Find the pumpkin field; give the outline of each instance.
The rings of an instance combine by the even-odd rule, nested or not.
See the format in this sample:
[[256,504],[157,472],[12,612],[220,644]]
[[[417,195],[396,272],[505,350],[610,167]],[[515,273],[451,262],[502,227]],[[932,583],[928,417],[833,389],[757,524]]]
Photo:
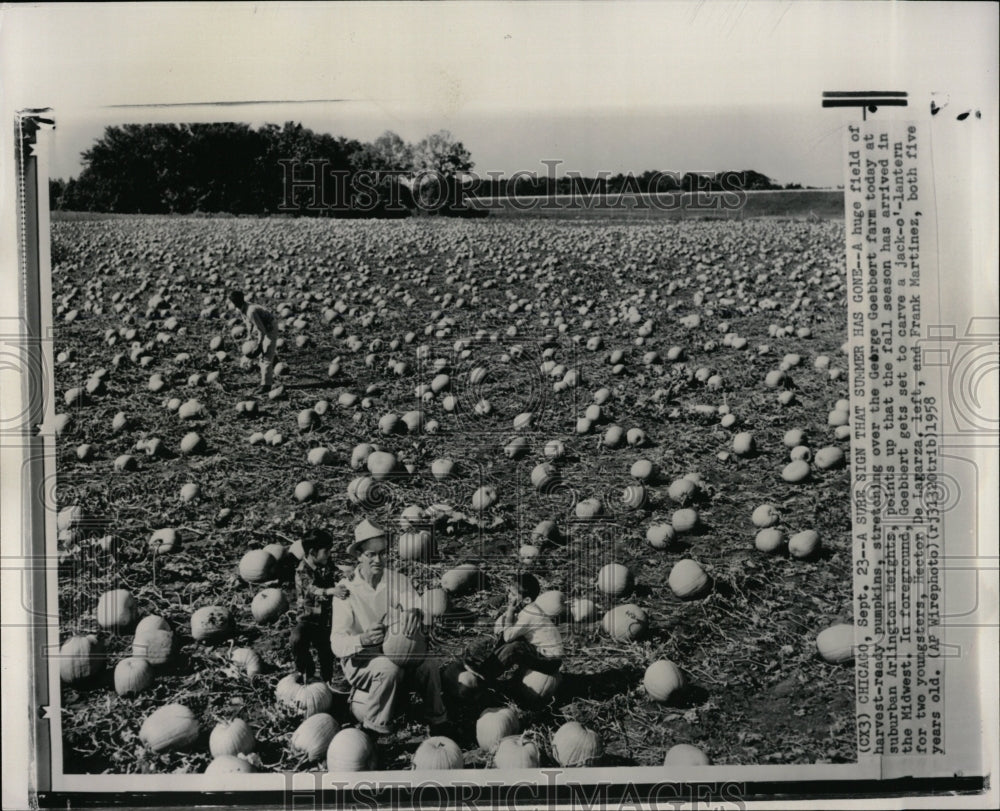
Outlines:
[[[57,481],[49,488],[57,516],[62,741],[66,773],[173,773],[610,765],[835,763],[855,761],[854,676],[850,653],[852,600],[846,297],[843,221],[783,218],[663,221],[413,218],[399,221],[99,216],[52,222]],[[375,741],[359,729],[345,698],[322,683],[294,684],[289,635],[296,622],[294,573],[305,531],[320,526],[336,538],[332,561],[345,568],[354,526],[366,517],[392,530],[388,567],[407,573],[421,594],[429,653],[438,660],[454,735],[429,740],[414,699],[395,733]],[[527,570],[542,584],[537,604],[559,624],[566,650],[560,678],[516,673],[492,688],[480,684],[460,667],[463,649],[491,634],[513,576]],[[226,298],[236,288],[275,314],[280,330],[274,388],[262,393],[243,320]]]

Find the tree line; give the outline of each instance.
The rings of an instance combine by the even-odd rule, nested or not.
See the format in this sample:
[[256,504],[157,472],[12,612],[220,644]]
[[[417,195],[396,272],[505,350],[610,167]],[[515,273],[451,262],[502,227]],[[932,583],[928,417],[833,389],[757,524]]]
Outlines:
[[389,130],[370,143],[313,131],[295,122],[257,126],[234,123],[182,124],[145,124],[108,126],[92,147],[82,153],[82,168],[77,178],[50,180],[50,205],[55,210],[158,214],[225,213],[239,215],[373,216],[386,217],[424,213],[482,215],[464,205],[468,197],[579,195],[782,188],[756,171],[680,174],[650,171],[637,175],[620,173],[589,178],[570,173],[558,178],[539,173],[475,176],[470,152],[445,129],[411,144]]

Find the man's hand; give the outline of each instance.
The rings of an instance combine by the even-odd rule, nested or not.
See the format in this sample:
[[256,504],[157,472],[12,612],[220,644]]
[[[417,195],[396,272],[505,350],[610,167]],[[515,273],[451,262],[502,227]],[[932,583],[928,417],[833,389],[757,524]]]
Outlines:
[[344,600],[349,596],[350,591],[346,585],[342,581],[334,587],[327,589],[327,594],[333,596],[334,598]]
[[363,646],[368,647],[381,645],[384,640],[385,634],[385,625],[379,622],[365,630],[362,634],[360,640]]
[[415,635],[420,628],[423,617],[423,613],[421,609],[417,608],[411,608],[402,614],[402,631],[404,636],[411,637]]

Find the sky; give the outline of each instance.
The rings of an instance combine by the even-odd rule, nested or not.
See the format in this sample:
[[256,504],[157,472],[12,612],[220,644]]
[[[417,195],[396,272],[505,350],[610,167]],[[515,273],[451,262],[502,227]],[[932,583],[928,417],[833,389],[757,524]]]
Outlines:
[[80,172],[80,155],[108,125],[131,122],[239,120],[255,124],[293,120],[317,130],[369,141],[389,128],[412,142],[438,129],[448,129],[470,150],[478,172],[546,171],[541,160],[561,160],[558,172],[754,169],[780,181],[832,187],[841,182],[841,132],[855,112],[820,108],[823,90],[907,90],[922,114],[934,91],[953,104],[996,110],[997,13],[995,4],[867,2],[739,2],[543,2],[271,4],[102,4],[4,8],[0,33],[7,100],[17,106],[53,106],[57,125],[51,175],[68,178]]

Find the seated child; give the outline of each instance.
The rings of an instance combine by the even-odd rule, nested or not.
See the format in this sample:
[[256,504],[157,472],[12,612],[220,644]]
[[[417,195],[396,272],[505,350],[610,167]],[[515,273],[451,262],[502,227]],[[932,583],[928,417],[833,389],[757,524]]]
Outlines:
[[520,574],[509,587],[507,609],[498,619],[496,625],[497,635],[466,654],[464,661],[465,668],[484,681],[493,681],[514,666],[554,675],[559,671],[564,650],[560,632],[554,621],[533,602],[540,592],[538,580],[529,574]]
[[337,583],[336,579],[340,574],[339,570],[331,564],[333,537],[324,530],[314,529],[302,539],[303,557],[296,570],[296,590],[299,619],[290,636],[290,644],[296,669],[304,684],[314,676],[314,662],[312,648],[316,651],[319,662],[320,675],[324,682],[333,681],[335,660],[329,642],[332,614],[330,597],[346,597],[347,590],[343,583]]

